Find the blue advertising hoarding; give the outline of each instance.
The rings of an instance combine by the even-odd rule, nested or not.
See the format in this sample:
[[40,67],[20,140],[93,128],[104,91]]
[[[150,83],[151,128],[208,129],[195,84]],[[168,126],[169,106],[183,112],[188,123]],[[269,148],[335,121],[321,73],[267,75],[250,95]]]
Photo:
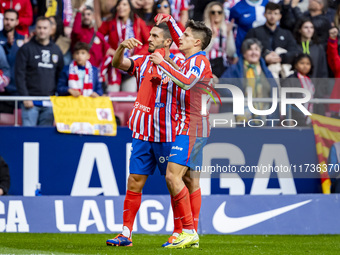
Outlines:
[[[36,184],[41,182],[43,195],[95,196],[99,195],[114,196],[125,194],[131,141],[131,132],[126,128],[118,128],[118,133],[116,137],[70,135],[57,133],[56,128],[48,128],[0,127],[0,153],[7,162],[10,168],[11,182],[10,195],[18,195],[33,196]],[[243,166],[256,166],[270,164],[276,165],[285,164],[292,166],[302,166],[306,164],[317,164],[314,135],[312,129],[262,128],[214,128],[204,150],[203,162],[208,165],[235,166],[239,168]],[[213,194],[262,195],[313,193],[321,193],[319,174],[315,172],[308,174],[307,178],[303,178],[296,172],[282,177],[276,173],[261,176],[255,173],[244,175],[240,173],[215,173],[202,175],[201,181],[202,194],[207,195]],[[168,194],[164,179],[157,171],[155,175],[150,177],[143,191],[144,194]]]
[[[200,234],[340,234],[340,223],[337,219],[340,213],[339,195],[305,194],[307,195],[267,196],[237,196],[217,195],[203,196],[198,232]],[[89,197],[54,196],[28,197],[14,196],[0,197],[0,232],[60,233],[116,233],[122,230],[122,217],[124,196],[110,197],[103,196]],[[134,229],[135,233],[162,234],[170,234],[173,229],[173,219],[169,196],[163,195],[144,195],[135,223]]]

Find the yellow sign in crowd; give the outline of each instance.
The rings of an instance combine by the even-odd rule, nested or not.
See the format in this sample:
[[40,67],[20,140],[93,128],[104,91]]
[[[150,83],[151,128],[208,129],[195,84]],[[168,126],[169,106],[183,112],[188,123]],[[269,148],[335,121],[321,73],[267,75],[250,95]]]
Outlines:
[[100,97],[94,98],[81,96],[77,97],[69,96],[61,97],[51,96],[51,101],[53,105],[53,112],[58,132],[65,133],[79,134],[96,135],[116,136],[117,132],[117,127],[113,107],[109,97]]

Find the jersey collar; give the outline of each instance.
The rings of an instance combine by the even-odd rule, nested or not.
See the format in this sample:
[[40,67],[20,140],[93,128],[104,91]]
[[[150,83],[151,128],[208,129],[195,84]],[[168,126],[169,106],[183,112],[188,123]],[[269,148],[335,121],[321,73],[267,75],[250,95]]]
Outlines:
[[192,55],[188,58],[186,59],[189,59],[196,56],[201,55],[206,56],[206,52],[204,51],[200,51]]

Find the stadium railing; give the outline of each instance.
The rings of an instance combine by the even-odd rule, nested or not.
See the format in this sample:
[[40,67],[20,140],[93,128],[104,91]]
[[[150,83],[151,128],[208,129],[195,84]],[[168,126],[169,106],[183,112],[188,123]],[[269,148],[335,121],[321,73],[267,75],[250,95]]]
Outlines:
[[[0,96],[0,102],[3,101],[14,101],[15,105],[14,106],[14,120],[15,118],[14,126],[19,126],[18,121],[18,116],[19,102],[28,100],[35,101],[50,101],[50,97],[46,96]],[[314,98],[310,100],[309,99],[308,103],[319,104],[340,104],[340,99],[332,99],[318,98]],[[133,96],[119,96],[117,97],[110,97],[111,102],[134,102],[137,98]],[[272,98],[253,98],[252,102],[272,103]],[[223,97],[225,98],[221,98],[222,103],[231,103],[233,102],[233,98],[227,97]],[[248,98],[244,98],[245,102],[247,102]],[[280,98],[278,98],[278,103],[280,103]],[[215,102],[219,103],[218,101]]]

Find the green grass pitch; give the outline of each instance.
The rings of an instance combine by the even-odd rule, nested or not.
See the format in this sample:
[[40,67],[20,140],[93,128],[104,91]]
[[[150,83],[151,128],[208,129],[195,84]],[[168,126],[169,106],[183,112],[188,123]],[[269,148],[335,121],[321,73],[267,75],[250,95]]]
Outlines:
[[340,254],[340,235],[316,235],[312,236],[292,235],[245,235],[241,236],[237,235],[200,235],[200,249],[194,249],[168,250],[160,247],[162,243],[166,241],[168,236],[164,235],[147,235],[137,234],[133,235],[134,247],[116,247],[106,246],[105,240],[114,236],[113,235],[103,234],[56,234],[8,233],[0,233],[0,254],[101,254],[136,254],[140,255],[149,254],[153,255],[164,254],[245,254],[319,254]]

